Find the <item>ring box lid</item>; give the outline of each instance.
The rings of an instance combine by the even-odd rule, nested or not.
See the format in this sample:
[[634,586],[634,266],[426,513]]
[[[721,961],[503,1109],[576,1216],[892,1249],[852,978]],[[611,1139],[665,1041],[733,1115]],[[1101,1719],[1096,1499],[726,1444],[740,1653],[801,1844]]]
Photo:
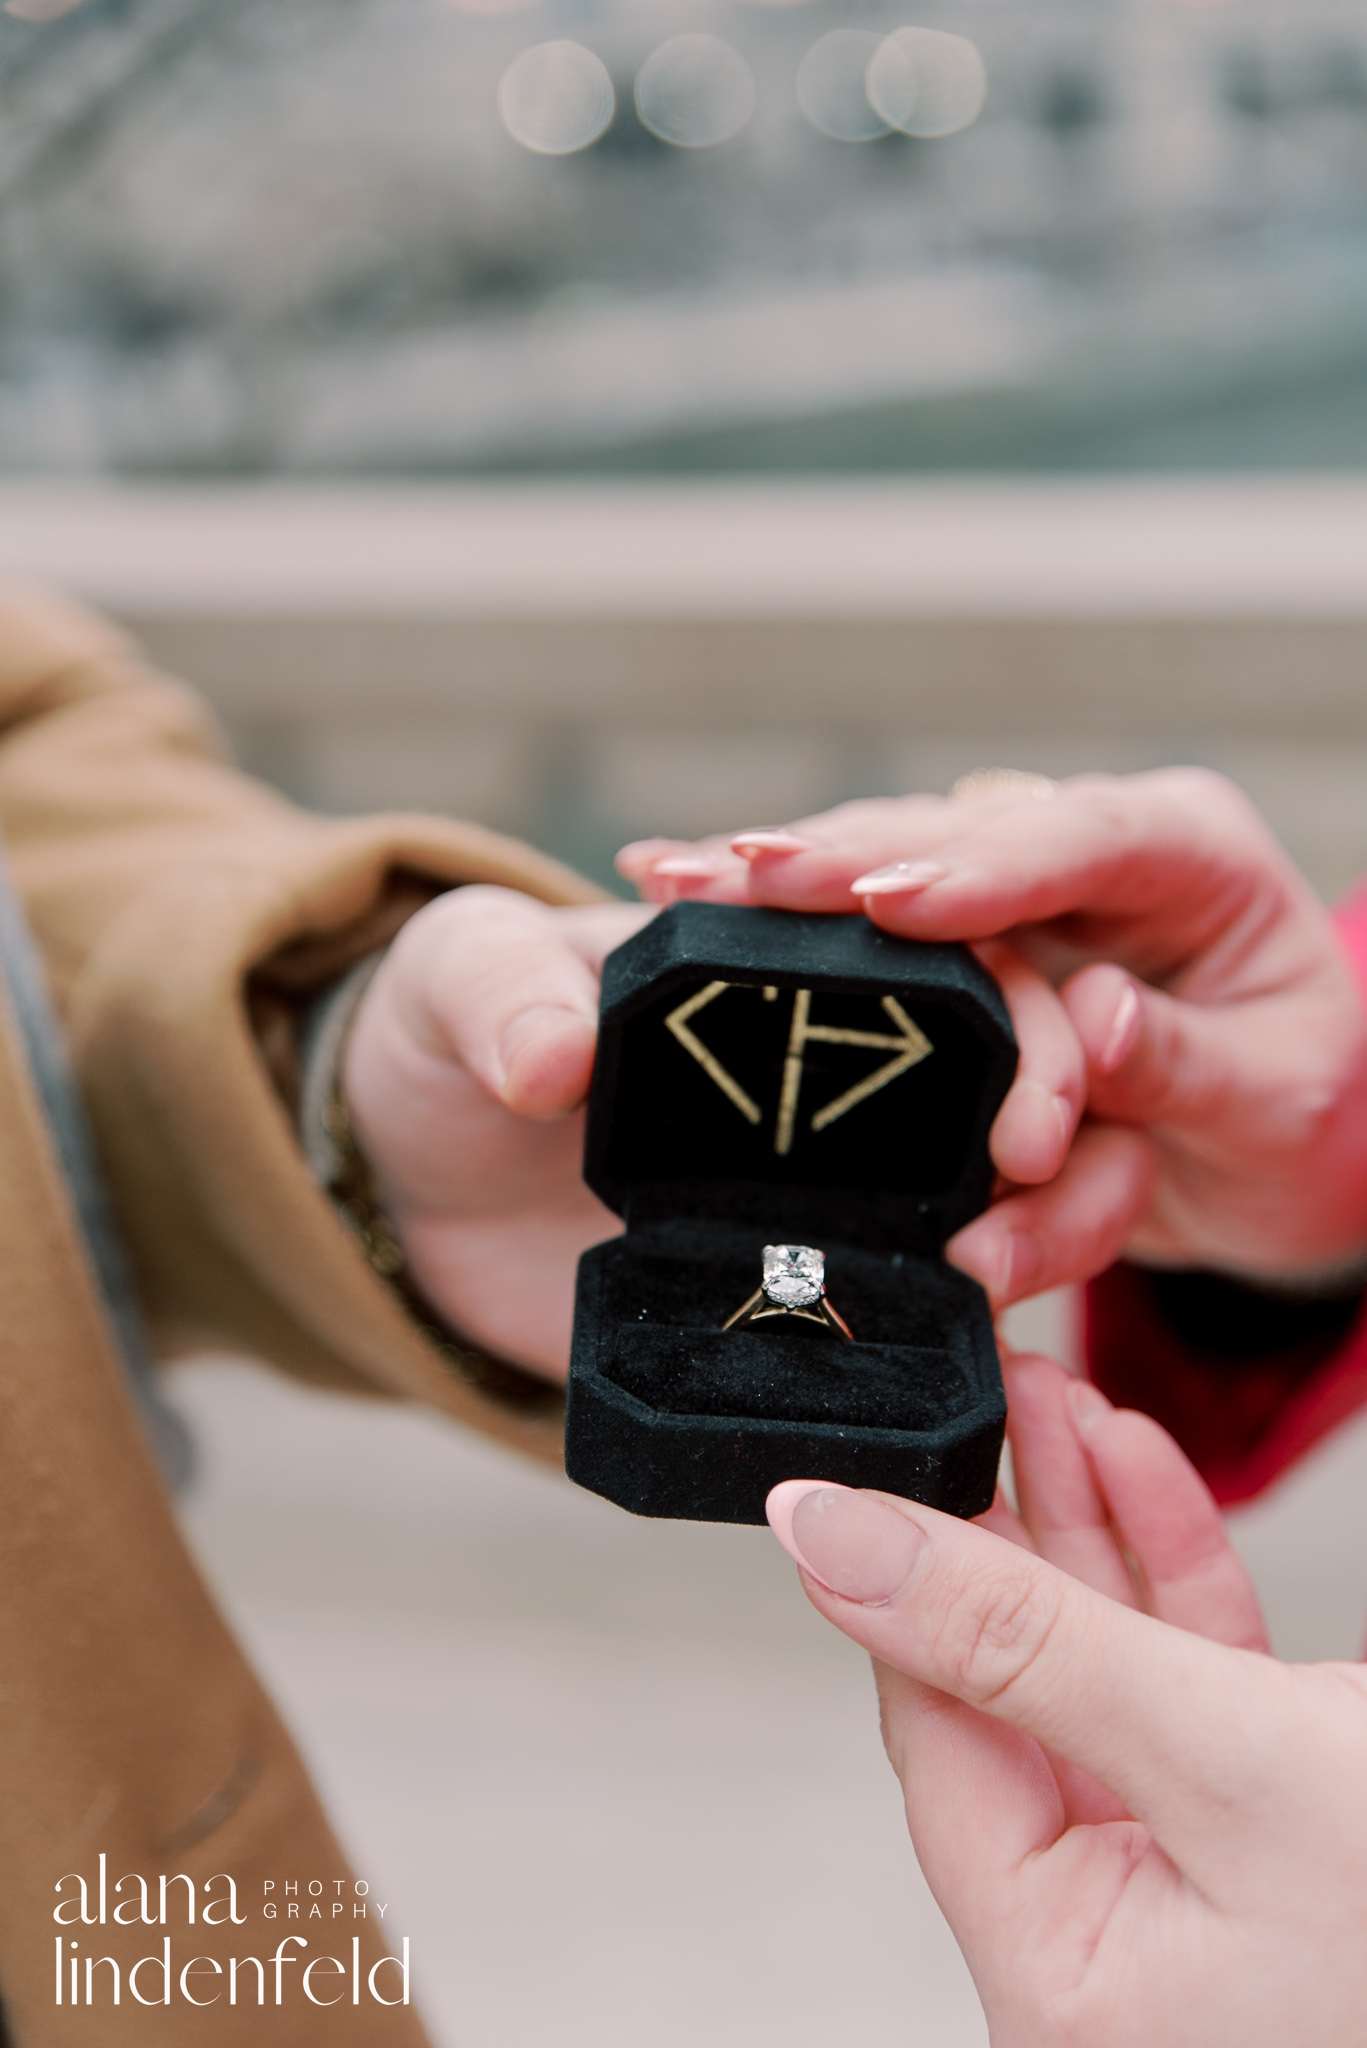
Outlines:
[[688,902],[671,906],[611,955],[604,966],[598,1053],[588,1109],[584,1178],[631,1227],[672,1217],[706,1217],[759,1226],[772,1240],[854,1243],[937,1254],[944,1241],[986,1205],[992,1182],[988,1132],[1015,1073],[1017,1050],[1008,1013],[996,984],[966,947],[898,940],[859,915],[809,914]]

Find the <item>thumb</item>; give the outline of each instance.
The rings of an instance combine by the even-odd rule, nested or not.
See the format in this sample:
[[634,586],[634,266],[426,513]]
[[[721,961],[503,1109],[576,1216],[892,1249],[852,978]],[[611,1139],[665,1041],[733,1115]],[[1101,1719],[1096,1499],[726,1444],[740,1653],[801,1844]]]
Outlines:
[[1295,1751],[1294,1702],[1286,1671],[1263,1657],[1206,1641],[1112,1602],[1017,1546],[920,1504],[808,1481],[788,1481],[769,1495],[770,1525],[803,1570],[805,1590],[819,1611],[886,1665],[1008,1723],[1104,1783],[1194,1880],[1217,1876],[1267,1834],[1269,1803],[1284,1795],[1286,1756]]

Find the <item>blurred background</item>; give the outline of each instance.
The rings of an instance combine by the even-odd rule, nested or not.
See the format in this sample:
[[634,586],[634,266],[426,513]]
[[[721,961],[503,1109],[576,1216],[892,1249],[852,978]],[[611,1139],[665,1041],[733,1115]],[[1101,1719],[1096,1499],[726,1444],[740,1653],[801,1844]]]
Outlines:
[[[722,0],[93,0],[15,0],[0,24],[0,460],[29,470],[177,474],[980,469],[1348,467],[1366,457],[1367,27],[1359,0],[936,0],[908,15],[904,0],[766,5]],[[902,54],[879,47],[910,24],[923,39]]]
[[[12,0],[0,13],[0,572],[58,581],[111,610],[212,698],[245,761],[310,805],[447,809],[535,839],[607,883],[622,838],[778,821],[857,793],[943,787],[977,764],[1066,772],[1199,760],[1238,778],[1329,896],[1367,868],[1367,0],[791,0]],[[298,1392],[243,1361],[202,1361],[177,1380],[201,1453],[186,1530],[302,1739],[360,1870],[389,1896],[439,2048],[693,2048],[856,2039],[985,2048],[973,1989],[907,1853],[861,1659],[817,1623],[765,1533],[641,1523],[423,1417]],[[1355,1427],[1235,1523],[1287,1655],[1358,1655],[1367,1605],[1367,1427]],[[1015,1339],[1070,1354],[1073,1305],[1052,1297],[1017,1314]]]

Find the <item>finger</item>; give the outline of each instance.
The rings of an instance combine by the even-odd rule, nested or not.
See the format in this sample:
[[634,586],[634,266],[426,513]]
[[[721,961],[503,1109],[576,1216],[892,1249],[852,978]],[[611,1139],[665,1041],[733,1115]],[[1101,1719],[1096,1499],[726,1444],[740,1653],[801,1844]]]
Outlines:
[[727,839],[716,835],[689,842],[656,837],[628,843],[616,855],[617,870],[651,901],[670,902],[685,897],[844,913],[851,909],[849,883],[861,866],[886,856],[890,861],[914,844],[937,845],[962,822],[960,807],[939,796],[919,795],[892,800],[858,800],[786,825],[745,828]]
[[954,815],[934,848],[912,844],[896,862],[851,878],[851,892],[880,926],[907,936],[975,938],[1068,916],[1085,950],[1089,913],[1105,921],[1110,950],[1152,981],[1162,979],[1240,920],[1262,896],[1277,903],[1303,887],[1247,800],[1233,786],[1206,772],[1182,768],[1123,778],[1084,775],[1059,785],[1055,800],[1043,804],[1027,799],[952,806]]
[[[1094,1113],[1111,1120],[1137,1123],[1178,1122],[1187,1130],[1226,1115],[1238,1083],[1249,1078],[1240,1072],[1239,1016],[1222,1007],[1200,1007],[1151,989],[1113,965],[1100,963],[1079,970],[1064,985],[1060,995],[1086,1054],[1090,1099]],[[1247,1100],[1247,1087],[1238,1089],[1239,1100]]]
[[[652,900],[671,901],[684,894],[709,900],[748,901],[815,910],[850,911],[848,880],[874,847],[898,848],[913,819],[950,810],[947,800],[934,796],[889,800],[858,800],[786,825],[749,827],[727,838],[713,836],[690,842],[653,838],[629,843],[617,856],[618,869]],[[834,876],[824,888],[820,883],[828,868]]]
[[875,1660],[883,1738],[891,1762],[903,1786],[908,1826],[926,1882],[970,1955],[981,1934],[1009,1923],[1014,1914],[1022,1867],[1053,1845],[1067,1824],[1065,1804],[1047,1758],[1037,1744],[1017,1730]]
[[1033,1548],[1033,1542],[1020,1516],[1011,1506],[1002,1488],[998,1486],[991,1506],[975,1519],[976,1525],[1008,1541],[1017,1543],[1027,1548]]
[[650,913],[634,906],[607,905],[556,911],[514,891],[482,886],[451,892],[411,920],[396,943],[393,956],[397,1000],[412,1038],[411,1058],[459,1064],[507,1107],[529,1118],[561,1117],[579,1106],[587,1090],[596,1038],[599,975],[604,954],[638,928]]
[[[923,1874],[972,1964],[983,1954],[1002,1960],[1004,1929],[1020,1923],[1043,1884],[1065,1887],[1070,1927],[1085,1952],[1096,1933],[1078,1926],[1082,1900],[1099,1929],[1150,1838],[1107,1791],[1015,1730],[874,1660],[884,1745],[903,1786],[908,1825]],[[1068,1874],[1050,1871],[1044,1858],[1063,1852],[1077,1823],[1086,1828],[1093,1863],[1085,1885],[1070,1883]]]
[[1249,1106],[1257,1103],[1265,1069],[1268,1124],[1284,1116],[1275,1084],[1285,1056],[1272,1014],[1275,997],[1266,998],[1252,1019],[1243,1006],[1200,1005],[1151,988],[1111,964],[1098,963],[1079,970],[1064,984],[1060,995],[1086,1056],[1090,1105],[1096,1115],[1119,1122],[1180,1124],[1187,1131],[1220,1124],[1237,1115],[1247,1129]]
[[999,1718],[1097,1778],[1192,1875],[1228,1870],[1298,1796],[1286,1759],[1294,1744],[1297,1691],[1291,1675],[1270,1661],[1211,1643],[1111,1601],[1018,1547],[918,1504],[814,1482],[789,1481],[769,1495],[770,1524],[803,1570],[804,1588],[819,1611],[879,1659],[926,1685]]
[[1115,1540],[1108,1505],[1083,1445],[1068,1397],[1073,1378],[1053,1361],[1037,1356],[1009,1356],[1002,1361],[1008,1401],[1008,1425],[1021,1519],[1038,1554],[1082,1583],[1128,1607],[1138,1604],[1132,1576]]
[[614,857],[615,870],[625,879],[639,888],[649,876],[656,861],[688,850],[688,842],[659,837],[653,837],[626,843],[620,847]]
[[632,842],[620,849],[614,860],[618,870],[648,901],[663,905],[679,900],[692,899],[740,903],[748,900],[748,870],[745,862],[731,851],[724,840],[712,839],[692,843],[659,839]]
[[1098,1491],[1141,1576],[1147,1611],[1172,1625],[1235,1647],[1266,1652],[1269,1644],[1257,1594],[1207,1487],[1170,1435],[1147,1415],[1114,1409],[1099,1390],[1084,1382],[1068,1381],[1063,1394]]
[[[1022,1528],[1030,1548],[1069,1575],[1125,1606],[1137,1605],[1133,1577],[1117,1543],[1106,1504],[1079,1439],[1066,1394],[1077,1383],[1059,1364],[1043,1357],[1007,1353],[1002,1360],[1008,1400],[1008,1424]],[[1094,1824],[1126,1818],[1122,1802],[1089,1775],[1062,1758],[1049,1757],[1069,1824]]]
[[996,1310],[1060,1286],[1077,1284],[1107,1269],[1121,1253],[1134,1228],[1151,1206],[1157,1168],[1153,1145],[1144,1133],[1115,1126],[1084,1123],[1058,1176],[1043,1187],[1007,1194],[947,1242],[946,1257],[983,1286]]
[[564,941],[590,968],[597,984],[606,957],[650,922],[655,912],[647,907],[616,902],[582,906],[543,906],[562,932]]
[[1085,1055],[1075,1027],[1051,985],[1007,942],[995,941],[974,948],[983,964],[996,979],[1010,1012],[1020,1050],[1019,1070],[992,1126],[990,1153],[1000,1172],[1012,1182],[1032,1184],[1049,1180],[1061,1169],[1081,1114],[1087,1086]]
[[841,912],[850,910],[850,883],[861,869],[878,862],[933,852],[952,833],[957,822],[956,806],[942,796],[918,795],[891,800],[862,800],[777,828],[755,828],[733,835],[729,847],[749,866],[749,900],[771,907]]
[[[520,1015],[511,1014],[500,1029],[496,1016],[475,1027],[479,1042],[486,1043],[498,1031],[498,1057],[503,1069],[502,1083],[493,1090],[506,1107],[533,1119],[560,1118],[581,1107],[587,1093],[597,1041],[599,990],[605,956],[632,935],[654,914],[652,909],[616,904],[550,911],[555,923],[551,944],[529,943],[525,964],[526,980],[520,987],[506,986],[509,1004],[524,1003]],[[573,984],[572,1003],[562,1006],[561,993]],[[454,1050],[463,1058],[463,1039],[453,1035]],[[587,985],[573,966],[575,959],[588,973]],[[588,1014],[582,1007],[587,994]]]
[[885,888],[870,893],[911,894],[950,872],[944,861],[951,846],[982,831],[984,819],[1002,808],[999,799],[969,807],[940,795],[918,794],[898,799],[856,801],[779,828],[756,828],[733,835],[729,847],[749,864],[751,900],[778,908],[848,910],[851,885],[866,871],[879,869]]

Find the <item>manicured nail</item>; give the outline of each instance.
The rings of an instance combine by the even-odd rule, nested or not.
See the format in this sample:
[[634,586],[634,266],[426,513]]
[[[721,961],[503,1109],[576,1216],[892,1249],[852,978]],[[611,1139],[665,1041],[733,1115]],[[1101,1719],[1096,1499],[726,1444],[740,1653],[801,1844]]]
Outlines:
[[946,878],[952,872],[944,862],[929,859],[893,863],[859,876],[850,884],[850,893],[857,896],[907,894],[919,892]]
[[620,848],[614,857],[614,864],[618,872],[630,878],[650,868],[658,857],[659,840],[626,843]]
[[1138,1033],[1140,1014],[1140,1003],[1137,991],[1132,983],[1126,983],[1120,995],[1109,1029],[1099,1063],[1102,1075],[1110,1075],[1119,1067],[1133,1049]]
[[1010,1258],[1010,1232],[1001,1228],[996,1219],[989,1215],[966,1227],[947,1243],[944,1251],[948,1261],[976,1281],[995,1299],[1001,1294],[1003,1282],[1009,1278]]
[[723,871],[725,864],[719,857],[691,854],[667,857],[651,863],[651,872],[656,875],[679,879],[709,879]]
[[1044,1249],[1035,1232],[1003,1228],[990,1216],[964,1229],[945,1249],[949,1261],[981,1285],[995,1306],[1006,1306],[1029,1291],[1031,1281],[1040,1269]]
[[1072,1379],[1065,1390],[1065,1397],[1080,1435],[1085,1437],[1107,1416],[1114,1412],[1113,1406],[1100,1389],[1087,1380]]
[[809,850],[812,842],[784,828],[752,828],[736,835],[730,842],[732,852],[745,860],[753,860],[764,854],[793,854]]
[[904,1588],[925,1548],[926,1538],[919,1527],[890,1506],[866,1494],[835,1485],[792,1480],[772,1490],[767,1511],[775,1533],[798,1564],[827,1589],[848,1600],[867,1605],[887,1604]]

